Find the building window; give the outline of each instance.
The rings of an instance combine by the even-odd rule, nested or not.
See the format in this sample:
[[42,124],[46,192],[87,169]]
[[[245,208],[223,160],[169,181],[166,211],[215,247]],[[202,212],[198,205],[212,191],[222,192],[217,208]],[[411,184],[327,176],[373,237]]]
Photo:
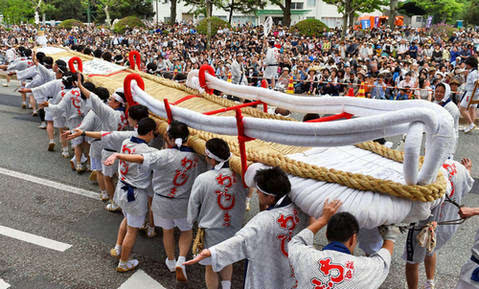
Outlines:
[[291,9],[294,9],[299,10],[304,8],[304,3],[302,2],[292,2],[291,5]]
[[307,0],[307,6],[310,7],[315,7],[316,5],[316,0]]

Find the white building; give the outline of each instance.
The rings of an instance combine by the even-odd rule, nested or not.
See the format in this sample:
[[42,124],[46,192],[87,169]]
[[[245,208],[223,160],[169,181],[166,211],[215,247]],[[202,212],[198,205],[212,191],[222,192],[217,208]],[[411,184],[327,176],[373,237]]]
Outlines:
[[[336,6],[327,4],[320,0],[293,0],[292,4],[291,17],[292,25],[302,20],[310,18],[317,18],[330,27],[342,26],[342,16],[338,12]],[[259,9],[255,14],[246,15],[234,13],[232,19],[232,24],[238,24],[251,23],[255,25],[263,23],[267,17],[271,16],[275,22],[280,22],[284,16],[279,6],[268,3],[263,9]],[[156,14],[152,20],[160,22],[168,21],[170,16],[170,0],[153,0],[153,8]],[[193,17],[192,12],[195,8],[185,5],[183,1],[177,2],[177,15],[176,22],[187,21],[191,21],[198,20]],[[228,22],[229,11],[214,8],[212,14]]]

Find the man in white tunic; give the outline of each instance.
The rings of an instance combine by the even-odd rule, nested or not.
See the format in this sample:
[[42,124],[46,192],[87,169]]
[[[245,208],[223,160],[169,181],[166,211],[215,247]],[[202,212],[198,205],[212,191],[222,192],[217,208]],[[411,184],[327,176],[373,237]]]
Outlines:
[[442,167],[446,170],[451,189],[447,197],[455,203],[454,204],[447,200],[433,209],[429,218],[416,224],[415,228],[409,230],[405,248],[404,249],[403,258],[406,262],[406,278],[409,289],[418,289],[419,265],[424,261],[427,280],[424,288],[429,289],[434,289],[435,285],[434,281],[435,275],[436,253],[455,233],[460,225],[439,225],[436,230],[436,246],[432,252],[427,252],[425,248],[418,245],[417,236],[420,231],[418,229],[433,221],[439,222],[444,221],[456,220],[460,218],[458,213],[459,209],[456,204],[461,204],[463,198],[472,188],[474,180],[469,173],[473,163],[468,159],[463,159],[461,163],[451,160],[446,160]]
[[[188,222],[192,224],[196,221],[198,222],[198,227],[204,230],[204,243],[205,248],[209,248],[233,236],[237,231],[241,229],[243,223],[246,204],[246,197],[248,192],[241,181],[241,177],[232,171],[229,167],[230,151],[228,145],[224,140],[217,138],[213,138],[206,142],[205,154],[207,163],[213,167],[213,169],[199,175],[194,182],[188,206]],[[205,275],[206,284],[208,289],[217,289],[219,284],[219,277],[221,277],[221,283],[222,289],[230,289],[233,269],[232,265],[227,266],[218,273],[214,272],[211,265],[210,259],[206,258],[199,263],[206,266]]]
[[[117,89],[110,97],[108,100],[108,104],[106,104],[95,94],[91,92],[80,84],[79,87],[81,91],[87,99],[92,109],[99,118],[104,126],[104,131],[113,131],[117,130],[120,131],[125,129],[128,123],[125,113],[125,108],[126,106],[124,93],[122,88]],[[110,203],[104,208],[109,211],[116,211],[120,209],[118,205],[114,203],[113,198],[115,189],[113,181],[113,177],[118,168],[116,163],[109,167],[104,165],[103,162],[111,155],[116,152],[118,152],[103,142],[102,159],[102,173],[106,191],[109,197]]]
[[[138,260],[129,258],[137,236],[138,228],[142,228],[148,210],[147,191],[151,184],[151,170],[148,168],[137,163],[121,160],[118,170],[119,179],[115,194],[115,201],[122,209],[124,216],[119,228],[116,245],[109,253],[114,257],[120,257],[119,263],[116,269],[119,272],[125,272],[135,269],[138,265]],[[147,145],[155,138],[156,122],[150,118],[144,118],[138,122],[138,131],[137,136],[132,136],[122,142],[121,151],[122,154],[139,154],[151,152],[155,149]],[[105,161],[105,165],[110,165],[114,163],[116,154],[114,154]]]
[[477,104],[473,104],[468,108],[471,98],[475,100],[479,99],[479,88],[474,91],[475,86],[479,80],[478,63],[476,56],[469,56],[465,61],[466,67],[468,71],[465,87],[465,94],[460,104],[460,111],[462,115],[465,119],[468,125],[463,132],[467,133],[471,132],[475,127],[476,114]]
[[[186,269],[183,264],[192,242],[193,237],[192,228],[192,224],[187,221],[187,215],[188,203],[192,186],[196,177],[201,173],[205,171],[205,165],[203,160],[190,147],[186,146],[189,134],[188,127],[183,123],[174,120],[170,125],[165,138],[168,148],[161,150],[155,150],[149,153],[133,155],[115,154],[116,158],[124,161],[142,163],[143,166],[153,170],[153,176],[152,183],[154,194],[151,209],[152,209],[155,226],[160,226],[163,230],[163,242],[167,257],[165,264],[171,272],[176,272],[176,277],[178,281],[187,281]],[[180,231],[180,237],[178,241],[179,253],[178,261],[176,261],[175,254],[175,245],[174,228],[178,227]]]
[[264,80],[265,78],[274,89],[275,86],[275,81],[278,75],[278,69],[279,53],[278,49],[274,46],[274,41],[270,41],[268,46],[265,39],[264,46],[266,49],[266,56],[263,62],[265,66],[264,69]]
[[229,265],[244,259],[248,259],[244,289],[270,288],[279,289],[289,289],[295,287],[296,281],[288,260],[288,243],[294,235],[306,228],[309,218],[293,203],[289,197],[291,186],[287,176],[279,167],[256,171],[253,184],[249,184],[257,189],[260,205],[268,208],[255,216],[240,230],[232,237],[208,249],[204,250],[194,259],[184,264],[191,265],[211,256],[212,271],[219,272]]
[[453,159],[457,145],[457,143],[459,136],[459,128],[458,130],[460,113],[456,105],[452,100],[450,96],[451,90],[449,84],[443,83],[439,83],[436,87],[434,97],[434,102],[440,105],[444,108],[450,113],[454,120],[454,125],[455,137],[454,146],[451,147],[451,152],[450,150],[448,159]]
[[[475,289],[479,288],[479,229],[476,233],[473,246],[471,250],[471,256],[463,266],[462,266],[460,274],[458,283],[456,289]],[[465,219],[469,218],[473,216],[479,215],[479,208],[462,207],[459,212],[460,216]]]
[[[383,227],[381,231],[384,240],[383,247],[376,253],[368,257],[361,257],[352,255],[357,244],[357,234],[359,230],[359,226],[355,217],[349,213],[345,212],[335,214],[341,204],[337,199],[329,203],[326,199],[321,217],[294,237],[289,244],[289,259],[297,280],[296,288],[331,289],[335,288],[356,289],[362,288],[377,289],[388,276],[395,240],[400,230],[396,227]],[[327,224],[326,234],[329,244],[321,250],[317,250],[313,246],[314,235]]]

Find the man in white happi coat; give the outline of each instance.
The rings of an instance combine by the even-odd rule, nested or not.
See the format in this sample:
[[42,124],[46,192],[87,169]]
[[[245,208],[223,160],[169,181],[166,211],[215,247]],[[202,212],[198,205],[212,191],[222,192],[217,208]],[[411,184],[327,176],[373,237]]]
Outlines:
[[[378,288],[386,278],[389,272],[395,239],[399,233],[399,228],[391,226],[381,228],[381,234],[384,239],[383,247],[376,253],[368,257],[356,256],[352,255],[357,244],[357,234],[359,230],[359,226],[355,217],[349,213],[343,212],[335,214],[341,205],[341,201],[335,200],[330,203],[326,200],[323,209],[322,215],[308,227],[292,238],[288,246],[289,250],[289,259],[297,281],[296,288],[329,289],[340,288],[363,288],[374,289]],[[314,235],[327,224],[326,236],[329,243],[321,250],[315,249],[313,245]]]
[[249,289],[265,288],[288,289],[295,287],[296,281],[288,260],[288,244],[292,237],[304,229],[307,225],[309,217],[305,214],[293,203],[289,197],[291,186],[287,176],[280,168],[276,167],[257,171],[254,175],[254,182],[247,184],[257,189],[260,205],[267,207],[267,210],[261,212],[254,217],[240,230],[232,237],[208,249],[204,250],[194,259],[184,264],[191,265],[211,256],[212,271],[219,272],[229,265],[247,258],[247,268],[244,288]]
[[[462,267],[460,273],[459,280],[456,289],[475,289],[479,288],[479,229],[475,235],[473,247],[471,249],[471,256]],[[459,213],[461,217],[465,219],[469,218],[473,216],[479,215],[479,208],[461,207]]]
[[[438,222],[456,220],[460,218],[458,204],[461,204],[463,198],[472,188],[474,181],[470,174],[472,164],[469,159],[463,159],[461,163],[447,159],[443,165],[443,169],[447,172],[446,176],[450,184],[450,190],[448,190],[448,197],[451,201],[446,201],[440,204],[433,209],[430,216],[427,220],[421,221],[413,228],[409,230],[407,238],[406,245],[404,249],[403,258],[406,262],[406,278],[409,289],[418,289],[419,265],[424,261],[427,280],[424,288],[429,289],[434,289],[435,285],[434,281],[435,275],[436,253],[439,250],[449,241],[457,230],[460,225],[438,225],[436,231],[436,246],[431,252],[427,251],[425,247],[422,247],[418,244],[417,237],[420,231],[418,229],[434,221]],[[456,204],[451,203],[452,201]]]
[[274,45],[274,41],[271,41],[267,44],[265,39],[264,46],[266,49],[266,54],[265,58],[263,62],[265,67],[264,66],[264,71],[263,75],[266,80],[268,81],[271,86],[270,87],[274,88],[275,86],[275,81],[278,75],[279,50]]
[[[68,71],[66,64],[63,60],[56,60],[53,66],[53,70],[55,74],[55,79],[47,82],[37,87],[31,88],[25,88],[18,90],[22,93],[31,93],[35,99],[37,103],[41,103],[45,101],[48,101],[54,98],[58,95],[65,94],[64,90],[65,88],[63,84],[62,78]],[[54,117],[49,112],[45,111],[45,120],[47,123],[46,128],[48,139],[49,137],[48,151],[53,151],[55,146],[54,135]],[[65,158],[69,156],[67,144],[65,138],[60,135],[60,141],[62,145],[63,149],[62,154]],[[61,125],[61,119],[57,119],[57,125]]]
[[[47,108],[49,112],[55,115],[63,114],[66,118],[66,125],[71,130],[79,126],[85,116],[91,108],[87,104],[85,96],[83,95],[78,87],[74,87],[64,96],[58,104],[50,104],[46,101],[40,104],[40,107]],[[86,166],[84,162],[82,162],[82,156],[84,152],[88,155],[89,146],[86,142],[84,137],[80,137],[71,140],[71,144],[74,149],[76,164],[72,162],[72,169],[76,169],[77,173],[82,173],[86,170]],[[95,88],[94,84],[90,82],[86,82],[82,84],[90,90],[94,90]]]
[[468,71],[465,87],[465,92],[460,104],[459,108],[462,115],[465,119],[468,125],[464,130],[465,134],[471,132],[475,127],[477,104],[473,104],[468,108],[470,101],[479,99],[479,87],[475,90],[476,85],[479,81],[478,62],[477,57],[474,55],[468,57],[465,61],[466,67]]
[[[126,99],[123,92],[123,88],[119,88],[112,94],[108,100],[108,104],[105,104],[96,94],[91,92],[80,84],[79,87],[82,93],[89,100],[86,102],[90,104],[93,111],[99,118],[104,126],[106,132],[107,131],[123,130],[127,127],[128,121],[125,113],[126,105]],[[113,199],[115,188],[113,181],[113,177],[118,168],[117,163],[115,163],[111,166],[105,166],[103,163],[108,157],[118,151],[109,147],[103,140],[102,161],[102,172],[105,188],[108,195],[109,202],[106,206],[105,209],[109,211],[116,211],[120,209],[118,205],[114,203]]]
[[440,105],[450,113],[454,120],[454,127],[455,135],[454,146],[451,147],[448,158],[452,160],[456,150],[459,135],[459,120],[460,114],[459,110],[456,105],[452,100],[450,96],[451,94],[451,89],[448,83],[439,83],[435,89],[434,98],[434,102]]
[[248,85],[248,84],[243,63],[244,62],[243,57],[243,53],[238,53],[233,61],[231,65],[232,82],[233,84],[244,85]]
[[[204,248],[209,248],[223,241],[232,237],[237,231],[241,229],[244,219],[246,203],[245,202],[248,191],[244,186],[239,175],[238,175],[229,168],[230,151],[228,145],[224,140],[218,138],[214,138],[207,141],[205,150],[206,162],[213,167],[213,169],[203,173],[197,177],[193,185],[188,207],[188,222],[192,224],[196,221],[198,222],[198,227],[204,230]],[[210,258],[200,261],[200,264],[205,265],[205,276],[206,284],[208,289],[217,289],[219,284],[219,276],[221,279],[221,285],[222,289],[230,289],[233,269],[232,265],[225,266],[219,273],[214,272],[212,268]]]
[[[138,265],[138,260],[129,258],[136,239],[138,229],[142,227],[148,210],[148,194],[147,190],[151,188],[151,169],[134,162],[120,160],[120,164],[118,170],[119,177],[114,199],[117,204],[122,208],[124,218],[120,225],[115,247],[109,251],[113,257],[120,257],[119,263],[116,269],[119,272],[125,272],[135,269]],[[155,138],[156,122],[150,118],[144,118],[138,122],[138,128],[136,136],[132,136],[123,141],[121,147],[121,153],[127,155],[149,153],[155,149],[147,145]],[[110,165],[115,162],[117,154],[115,153],[105,161],[105,165]]]
[[[151,209],[152,209],[155,226],[160,226],[163,230],[163,242],[167,257],[165,264],[171,272],[176,272],[176,277],[178,281],[187,281],[186,269],[184,265],[185,257],[189,250],[193,239],[192,224],[187,221],[187,215],[188,203],[192,186],[196,177],[201,173],[205,171],[206,166],[202,158],[186,145],[189,134],[188,127],[183,123],[174,120],[170,125],[165,138],[168,148],[161,150],[155,150],[149,153],[133,155],[127,155],[123,154],[115,155],[118,159],[130,162],[142,163],[143,166],[153,170],[153,174],[152,185],[154,194]],[[179,252],[178,262],[176,261],[175,254],[175,245],[174,228],[178,227],[180,231],[180,237],[178,242]]]

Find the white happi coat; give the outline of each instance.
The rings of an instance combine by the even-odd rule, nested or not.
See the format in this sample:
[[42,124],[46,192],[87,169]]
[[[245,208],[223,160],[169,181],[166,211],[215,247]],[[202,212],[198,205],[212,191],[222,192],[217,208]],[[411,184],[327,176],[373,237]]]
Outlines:
[[[132,163],[123,161],[119,161],[118,174],[119,177],[114,196],[114,202],[117,204],[129,215],[142,216],[146,215],[148,210],[147,201],[147,194],[146,190],[151,186],[151,170],[138,163]],[[121,149],[121,153],[126,154],[139,154],[151,152],[153,148],[149,147],[147,143],[136,137],[132,136],[122,142]],[[129,185],[133,189],[135,201],[128,201],[128,189]]]
[[119,130],[124,130],[128,124],[126,116],[124,110],[116,110],[111,107],[103,102],[96,94],[90,92],[90,96],[87,102],[90,104],[92,109],[99,118],[103,125],[102,130],[109,131]]
[[74,88],[69,90],[57,105],[53,104],[49,105],[46,109],[53,115],[64,115],[67,121],[67,125],[69,129],[73,129],[77,127],[81,124],[83,118],[90,109],[85,100],[81,98],[81,93],[79,88]]
[[[458,162],[451,160],[446,160],[442,167],[446,172],[445,176],[448,178],[450,185],[450,191],[448,194],[450,198],[459,204],[461,204],[464,197],[472,188],[474,181],[465,167]],[[458,212],[459,208],[446,201],[432,209],[431,215],[427,220],[419,222],[418,226],[422,226],[432,221],[437,221],[437,222],[460,219]],[[419,263],[423,261],[426,249],[418,246],[416,236],[420,231],[411,229],[408,235],[408,240],[404,250],[403,259],[404,259],[410,262]],[[453,235],[457,230],[460,225],[443,225],[436,228],[436,246],[434,250],[435,251],[439,250]]]
[[386,249],[381,249],[376,253],[369,257],[360,257],[345,253],[332,250],[318,250],[313,247],[314,233],[308,229],[305,229],[295,236],[289,243],[289,259],[298,283],[297,288],[305,289],[308,288],[314,289],[318,288],[331,289],[357,289],[364,288],[373,289],[378,288],[384,281],[388,275],[391,262],[391,257],[390,252]]
[[274,47],[272,48],[268,48],[266,54],[266,56],[264,60],[264,64],[267,66],[264,69],[264,78],[267,79],[272,79],[277,77],[278,71],[278,59],[279,53],[278,48]]
[[189,200],[191,189],[196,177],[201,173],[205,171],[206,166],[204,161],[196,152],[183,151],[173,148],[158,150],[147,154],[143,154],[144,158],[143,165],[153,170],[153,179],[152,183],[154,194],[151,209],[154,214],[167,219],[178,219],[187,217],[188,200]]
[[244,218],[246,202],[247,190],[242,183],[240,176],[235,173],[229,168],[223,168],[217,171],[215,170],[210,170],[199,175],[196,179],[193,185],[188,205],[188,222],[192,224],[197,220],[199,227],[205,229],[205,247],[208,248],[217,244],[233,236],[242,226]]
[[[63,92],[65,87],[64,86],[62,82],[62,79],[57,79],[50,81],[38,87],[32,89],[32,93],[36,101],[39,103],[43,102],[51,98],[55,98],[55,97]],[[53,103],[51,104],[57,104],[55,103],[51,102]]]
[[269,289],[289,289],[294,287],[296,282],[288,260],[288,243],[292,237],[302,230],[307,226],[309,218],[295,204],[291,203],[283,207],[275,208],[261,212],[254,217],[240,230],[232,237],[210,248],[212,268],[216,272],[220,271],[226,266],[244,259],[248,259],[248,263],[245,281],[245,289],[256,289],[260,288]]
[[476,233],[473,246],[471,250],[473,256],[468,258],[466,263],[462,266],[459,279],[459,283],[456,289],[460,289],[479,288],[479,282],[471,280],[472,273],[479,268],[479,264],[471,259],[479,260],[479,229]]
[[[102,127],[102,124],[100,120],[92,110],[89,110],[85,117],[83,118],[81,123],[78,129],[85,131],[101,131]],[[86,138],[86,139],[90,144],[90,148],[89,152],[90,158],[94,159],[101,160],[102,143],[100,139]]]
[[[25,88],[32,88],[37,87],[55,79],[56,77],[55,72],[53,72],[53,70],[47,68],[40,64],[39,64],[35,67],[37,72],[33,77],[33,78],[31,82],[26,84]],[[17,71],[17,78],[19,74]]]
[[17,71],[17,80],[21,81],[24,80],[28,79],[33,78],[38,74],[38,70],[36,66],[32,66],[20,71]]
[[13,72],[11,71],[21,71],[33,66],[33,62],[31,59],[24,57],[23,57],[15,60],[7,66],[7,71]]
[[138,135],[136,131],[114,131],[108,132],[102,131],[101,134],[101,141],[103,146],[115,151],[116,152],[121,152],[122,143],[126,140],[124,139],[128,139],[133,136],[137,137]]

